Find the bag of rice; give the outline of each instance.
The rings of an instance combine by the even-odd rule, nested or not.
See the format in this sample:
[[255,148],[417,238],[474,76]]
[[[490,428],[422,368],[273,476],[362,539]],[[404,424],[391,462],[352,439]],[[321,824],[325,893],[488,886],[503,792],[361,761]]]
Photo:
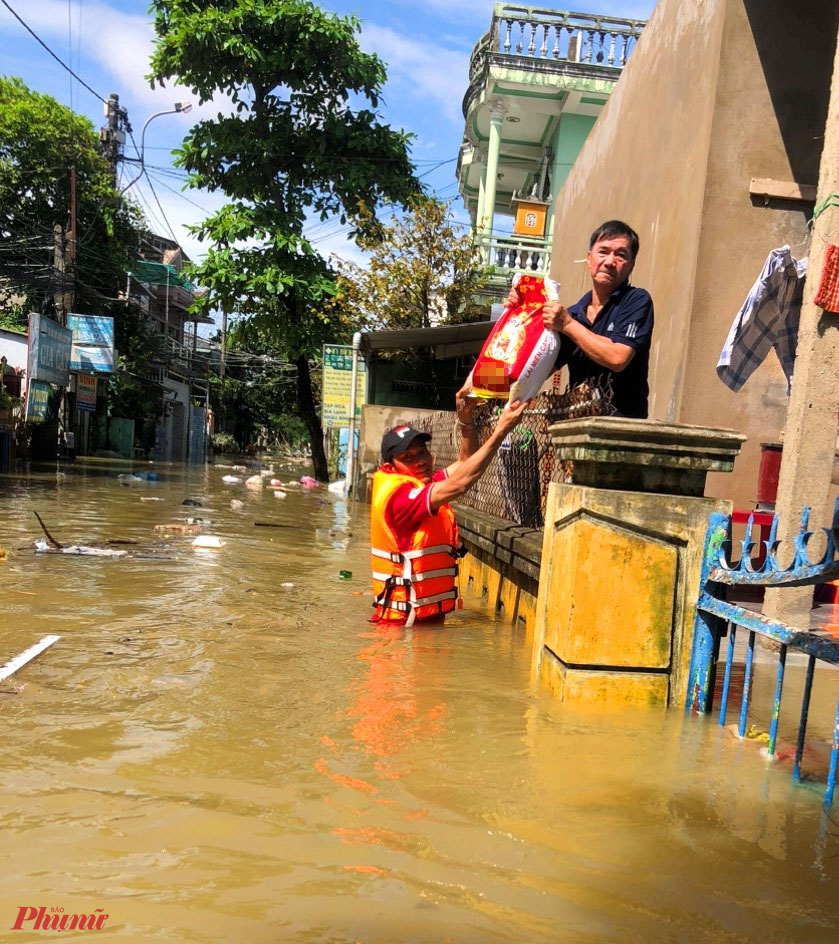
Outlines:
[[485,398],[501,398],[513,400],[528,400],[535,396],[550,374],[557,356],[560,341],[557,333],[543,327],[542,310],[545,302],[558,300],[559,284],[550,279],[534,275],[519,274],[514,277],[512,286],[518,293],[519,303],[507,307],[490,333],[466,383],[468,395]]

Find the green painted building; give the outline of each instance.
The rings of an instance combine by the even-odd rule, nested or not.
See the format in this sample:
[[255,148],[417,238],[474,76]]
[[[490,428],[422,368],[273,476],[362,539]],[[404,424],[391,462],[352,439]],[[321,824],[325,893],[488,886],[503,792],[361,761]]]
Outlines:
[[[646,22],[509,5],[495,4],[490,29],[476,44],[470,60],[469,85],[463,100],[465,127],[457,169],[460,192],[472,219],[474,234],[485,264],[493,266],[495,290],[501,290],[516,271],[549,272],[553,224],[552,202],[618,79],[644,27]],[[516,212],[521,209],[520,220],[541,231],[531,235],[511,233]]]

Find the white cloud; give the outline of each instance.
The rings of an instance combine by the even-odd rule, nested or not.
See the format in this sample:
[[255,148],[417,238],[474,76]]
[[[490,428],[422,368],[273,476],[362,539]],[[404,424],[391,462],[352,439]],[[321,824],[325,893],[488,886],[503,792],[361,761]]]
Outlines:
[[[141,115],[170,108],[176,100],[187,101],[192,97],[188,89],[175,85],[152,89],[145,77],[150,70],[149,63],[154,39],[153,18],[149,15],[127,13],[101,2],[87,2],[84,6],[78,43],[81,54],[81,64],[73,63],[76,71],[105,99],[113,91],[119,92],[121,104],[130,103]],[[69,56],[65,52],[68,36],[67,5],[59,0],[29,0],[22,15],[27,24],[66,62]],[[219,98],[198,108],[196,101],[191,115],[172,116],[173,121],[182,122],[184,129],[204,114],[213,115],[226,106],[226,99]],[[1,17],[0,32],[21,38],[22,27],[12,17]],[[132,117],[135,125],[141,124],[136,113]],[[93,71],[99,73],[99,78],[92,78]]]
[[411,39],[389,28],[367,23],[362,27],[361,44],[368,51],[377,53],[387,65],[388,81],[385,97],[392,106],[393,92],[413,98],[430,110],[437,108],[448,120],[457,125],[463,121],[460,109],[461,96],[467,85],[468,69],[468,53],[445,48],[437,42]]

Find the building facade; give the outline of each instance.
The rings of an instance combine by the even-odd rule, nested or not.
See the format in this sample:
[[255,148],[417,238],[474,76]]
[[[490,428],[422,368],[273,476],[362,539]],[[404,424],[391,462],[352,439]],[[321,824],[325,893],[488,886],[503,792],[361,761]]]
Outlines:
[[457,168],[459,189],[471,217],[475,240],[485,265],[493,266],[492,286],[499,295],[516,271],[549,272],[555,224],[553,202],[590,131],[609,98],[643,30],[645,22],[594,15],[577,14],[496,3],[489,30],[477,43],[470,59],[469,84],[463,102],[465,127]]

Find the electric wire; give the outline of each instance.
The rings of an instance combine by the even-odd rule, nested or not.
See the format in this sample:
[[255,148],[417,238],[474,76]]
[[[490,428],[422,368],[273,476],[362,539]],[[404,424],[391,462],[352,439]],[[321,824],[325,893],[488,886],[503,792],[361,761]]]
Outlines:
[[36,41],[66,70],[87,90],[106,105],[109,102],[105,99],[72,70],[67,64],[54,53],[50,48],[28,25],[19,15],[9,3],[8,0],[0,0],[0,1]]

